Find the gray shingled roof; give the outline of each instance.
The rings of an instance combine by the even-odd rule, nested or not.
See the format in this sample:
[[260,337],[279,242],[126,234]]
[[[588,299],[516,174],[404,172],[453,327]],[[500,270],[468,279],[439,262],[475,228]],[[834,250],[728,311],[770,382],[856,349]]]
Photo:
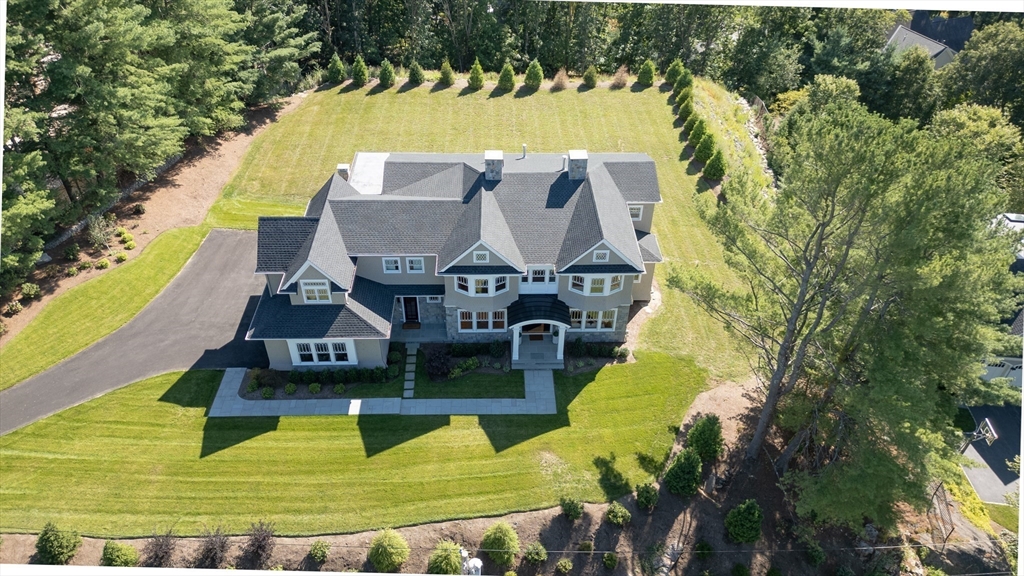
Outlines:
[[508,325],[512,326],[524,322],[532,321],[536,322],[547,320],[561,323],[565,325],[571,325],[570,312],[568,305],[558,299],[556,295],[523,295],[507,306]]
[[894,30],[886,44],[887,47],[892,46],[897,54],[916,46],[922,47],[933,60],[936,70],[953,61],[956,51],[945,45],[901,25]]
[[1011,325],[1010,333],[1019,337],[1024,335],[1024,310],[1019,311]]
[[390,337],[391,315],[394,303],[394,295],[388,287],[360,277],[354,284],[346,305],[321,305],[291,306],[289,297],[284,295],[271,296],[268,289],[264,290],[246,336],[250,340],[282,339],[361,338],[377,339]]
[[635,233],[644,263],[659,263],[663,261],[663,257],[656,236],[651,233],[636,230]]
[[288,269],[295,260],[299,259],[304,260],[308,251],[307,241],[313,234],[316,228],[318,220],[313,218],[299,217],[259,217],[258,222],[256,273],[267,273],[282,272]]

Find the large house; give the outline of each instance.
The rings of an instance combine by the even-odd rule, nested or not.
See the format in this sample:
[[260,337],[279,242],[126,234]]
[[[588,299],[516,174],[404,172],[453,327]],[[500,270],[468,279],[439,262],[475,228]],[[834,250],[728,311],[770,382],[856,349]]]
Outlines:
[[355,365],[367,367],[385,365],[389,341],[485,342],[511,339],[512,367],[562,367],[566,340],[623,342],[631,303],[650,299],[655,265],[663,259],[651,227],[654,209],[661,199],[655,166],[649,155],[629,153],[588,154],[586,150],[571,150],[566,154],[525,154],[509,158],[501,151],[467,154],[357,153],[351,168],[343,163],[309,202],[303,217],[260,217],[256,273],[265,275],[267,283],[246,338],[264,341],[272,369]]

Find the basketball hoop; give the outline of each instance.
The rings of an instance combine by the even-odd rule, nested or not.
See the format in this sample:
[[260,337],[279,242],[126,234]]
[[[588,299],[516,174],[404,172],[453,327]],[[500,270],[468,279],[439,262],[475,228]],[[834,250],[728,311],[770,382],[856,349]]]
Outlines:
[[985,418],[978,426],[976,430],[965,435],[964,441],[961,447],[961,452],[965,451],[969,444],[984,439],[989,447],[998,439],[998,435],[995,431],[989,419]]

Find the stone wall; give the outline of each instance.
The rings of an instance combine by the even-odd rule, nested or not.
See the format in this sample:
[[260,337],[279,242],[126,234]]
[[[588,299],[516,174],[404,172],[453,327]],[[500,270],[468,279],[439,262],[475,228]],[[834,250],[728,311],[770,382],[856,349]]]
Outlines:
[[[445,307],[442,302],[436,303],[428,303],[425,297],[418,297],[419,320],[421,324],[428,324],[439,325],[445,323],[446,320]],[[392,326],[401,326],[404,322],[404,315],[403,304],[396,299],[394,303],[392,315]]]

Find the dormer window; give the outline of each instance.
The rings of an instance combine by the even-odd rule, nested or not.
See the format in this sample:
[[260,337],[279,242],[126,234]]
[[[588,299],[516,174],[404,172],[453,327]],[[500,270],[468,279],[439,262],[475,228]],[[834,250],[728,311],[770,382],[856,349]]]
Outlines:
[[384,258],[383,260],[384,272],[392,274],[400,273],[401,271],[400,258]]
[[593,252],[593,261],[600,263],[605,263],[609,261],[610,253],[608,250],[598,250]]
[[413,274],[417,274],[424,273],[424,259],[421,257],[412,257],[406,259],[406,264],[408,273]]
[[585,276],[577,275],[571,276],[570,286],[570,290],[579,294],[594,295],[608,295],[616,293],[622,290],[624,277],[621,275],[589,275]]
[[[455,291],[472,296],[490,296],[499,294],[508,291],[509,287],[508,276],[457,276],[455,280]],[[469,290],[472,285],[472,291]]]
[[331,299],[328,283],[326,280],[301,280],[300,285],[302,294],[305,303],[330,303]]
[[477,264],[484,263],[489,263],[489,252],[485,251],[474,251],[473,254],[473,262]]
[[638,221],[642,219],[643,213],[643,205],[628,205],[631,220]]

